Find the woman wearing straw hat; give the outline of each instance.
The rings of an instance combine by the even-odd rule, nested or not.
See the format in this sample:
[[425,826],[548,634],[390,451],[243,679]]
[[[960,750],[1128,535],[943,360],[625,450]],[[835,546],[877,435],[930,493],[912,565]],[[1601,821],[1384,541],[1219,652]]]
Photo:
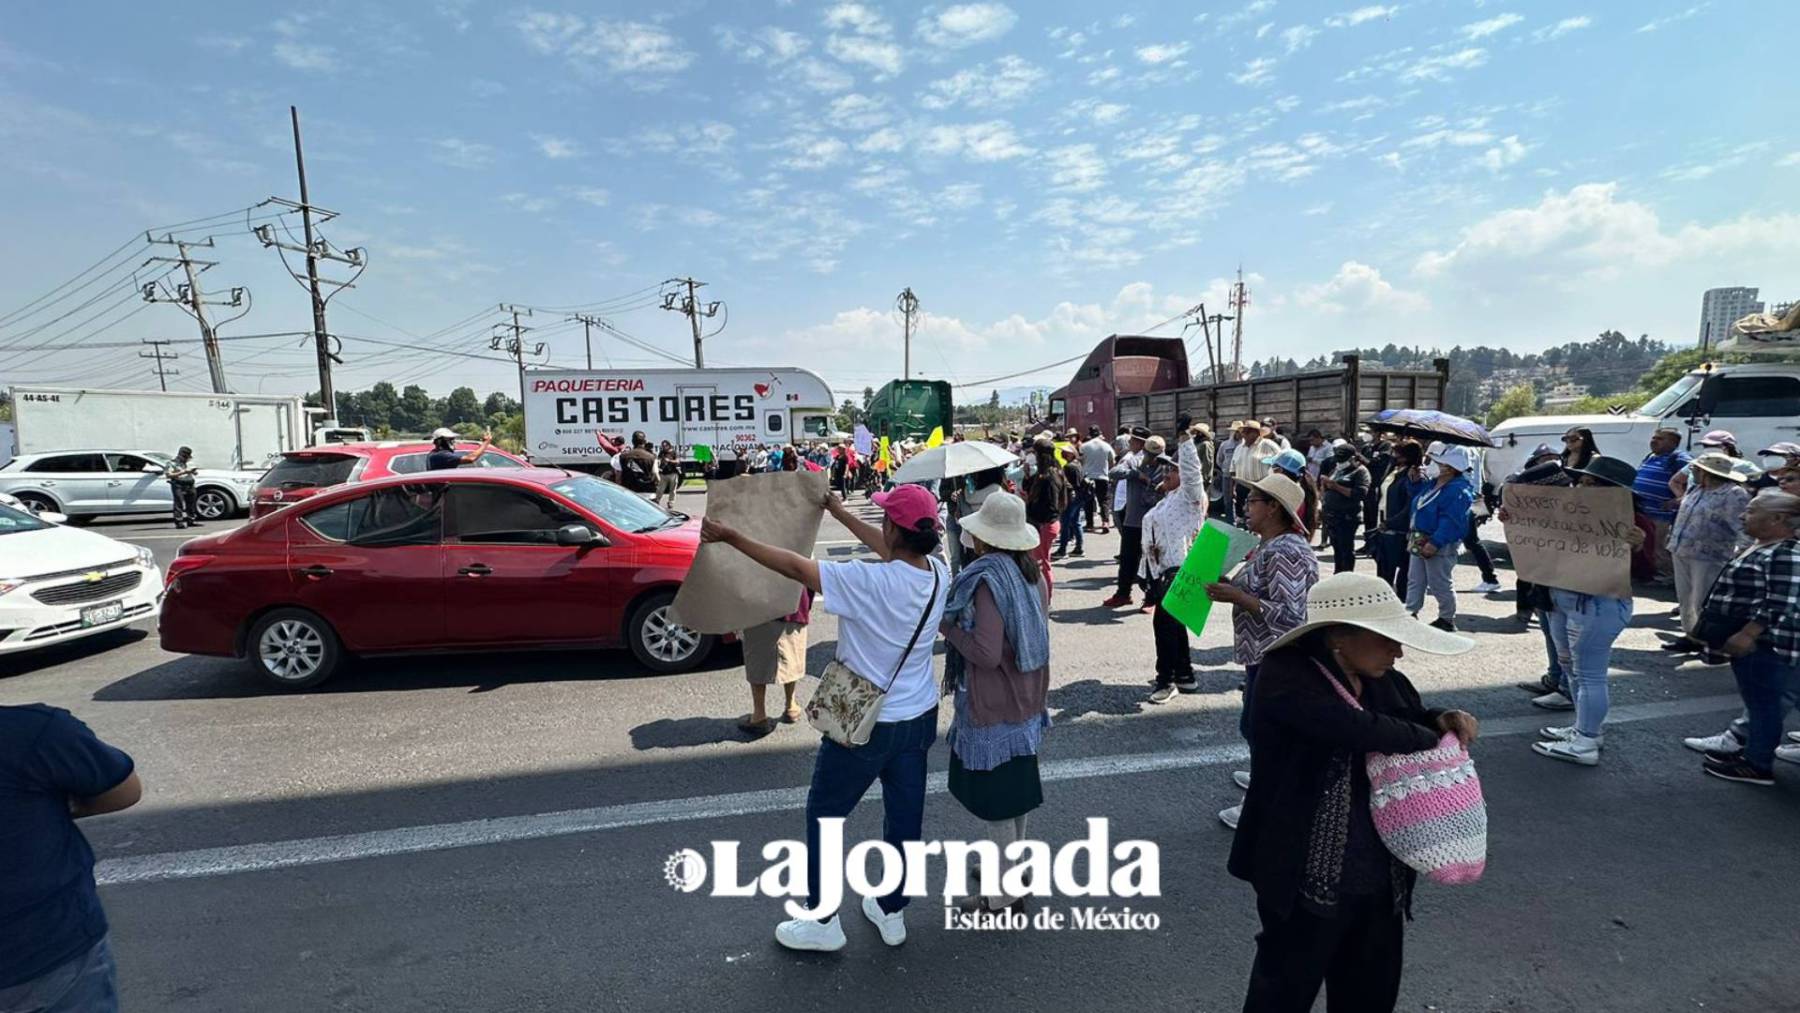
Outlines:
[[[1046,704],[1049,675],[1048,588],[1030,552],[1040,543],[1020,497],[999,491],[986,498],[978,512],[963,519],[963,528],[974,540],[973,558],[950,584],[941,631],[948,647],[943,692],[954,693],[954,716],[948,735],[951,752],[948,790],[972,814],[987,823],[990,837],[1000,849],[1024,837],[1028,814],[1043,803],[1037,756],[1043,733],[1051,726]],[[964,906],[997,910],[1017,901],[994,893],[973,898]]]
[[[1575,716],[1574,725],[1545,727],[1539,731],[1542,739],[1531,747],[1538,755],[1586,766],[1598,765],[1603,741],[1603,724],[1609,709],[1608,678],[1612,646],[1633,615],[1633,598],[1589,594],[1552,587],[1551,632],[1567,682]],[[1566,468],[1580,486],[1613,486],[1631,489],[1638,470],[1621,459],[1597,455],[1583,468]],[[1625,534],[1634,552],[1647,540],[1643,529],[1634,525]]]
[[1307,595],[1307,621],[1270,643],[1255,690],[1252,749],[1256,779],[1248,790],[1227,870],[1255,887],[1261,926],[1244,1009],[1248,1011],[1308,1011],[1323,985],[1331,1010],[1393,1010],[1402,974],[1402,937],[1417,873],[1394,857],[1375,830],[1365,761],[1368,753],[1406,753],[1432,749],[1444,733],[1453,733],[1466,745],[1479,733],[1476,719],[1464,711],[1426,708],[1414,686],[1393,667],[1408,647],[1435,654],[1460,654],[1474,647],[1471,640],[1418,623],[1408,614],[1390,586],[1377,577],[1349,572],[1322,579]]
[[[1750,499],[1744,484],[1760,474],[1760,469],[1717,451],[1700,454],[1690,465],[1698,480],[1681,498],[1670,532],[1670,549],[1683,635],[1661,646],[1664,650],[1680,653],[1715,653],[1693,636],[1706,594],[1721,571],[1746,541],[1744,514]],[[1725,659],[1708,657],[1708,661],[1718,663]]]
[[1453,633],[1456,610],[1453,576],[1458,548],[1467,536],[1475,489],[1468,475],[1473,465],[1467,448],[1452,445],[1431,456],[1428,462],[1439,467],[1435,481],[1417,496],[1413,504],[1411,546],[1406,607],[1417,618],[1428,591],[1438,604],[1438,615],[1431,625]]
[[[1296,518],[1304,497],[1299,485],[1282,474],[1271,474],[1250,485],[1245,504],[1246,526],[1263,540],[1232,579],[1206,585],[1206,593],[1215,602],[1233,605],[1234,659],[1246,667],[1240,729],[1247,741],[1252,740],[1252,717],[1256,682],[1265,651],[1277,638],[1306,621],[1307,593],[1319,579],[1318,561],[1308,542],[1306,529]],[[1218,817],[1227,827],[1237,828],[1241,805],[1221,810]],[[1249,771],[1234,771],[1233,778],[1240,788],[1249,786],[1251,775]]]

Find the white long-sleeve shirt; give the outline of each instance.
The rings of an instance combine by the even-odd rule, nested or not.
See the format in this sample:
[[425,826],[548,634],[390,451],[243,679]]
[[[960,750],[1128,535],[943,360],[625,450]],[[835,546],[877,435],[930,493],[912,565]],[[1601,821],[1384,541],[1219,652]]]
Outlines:
[[1166,495],[1144,516],[1142,529],[1143,559],[1140,575],[1153,579],[1167,570],[1180,567],[1207,516],[1208,499],[1198,453],[1192,439],[1184,437],[1178,440],[1177,460],[1181,483],[1178,489]]

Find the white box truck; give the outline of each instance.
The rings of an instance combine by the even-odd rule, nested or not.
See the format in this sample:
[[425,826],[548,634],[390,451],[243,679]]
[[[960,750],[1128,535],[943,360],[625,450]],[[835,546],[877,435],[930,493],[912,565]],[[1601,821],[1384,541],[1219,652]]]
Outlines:
[[16,386],[10,388],[15,414],[17,454],[70,450],[155,450],[170,454],[185,444],[205,467],[234,470],[261,470],[282,453],[307,446],[311,412],[299,396],[225,394]]
[[695,445],[707,445],[720,457],[757,443],[774,445],[823,439],[831,433],[832,397],[829,386],[816,375],[798,368],[621,369],[570,371],[537,370],[526,373],[524,412],[527,450],[535,464],[594,466],[609,464],[611,457],[598,439],[627,440],[634,431],[643,431],[655,447],[667,439],[677,446],[684,462],[692,462]]

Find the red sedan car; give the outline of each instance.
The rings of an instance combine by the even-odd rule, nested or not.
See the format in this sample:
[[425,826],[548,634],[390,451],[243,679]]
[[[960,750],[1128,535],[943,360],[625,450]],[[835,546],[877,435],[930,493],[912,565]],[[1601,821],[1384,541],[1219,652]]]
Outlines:
[[[382,441],[323,445],[287,452],[264,475],[253,492],[250,513],[252,519],[262,517],[333,486],[391,476],[424,472],[432,443],[420,441]],[[528,468],[527,461],[492,446],[467,468]],[[466,441],[457,443],[456,450],[466,453],[479,448],[478,442]]]
[[700,665],[717,641],[671,622],[668,607],[690,568],[698,543],[698,522],[667,512],[615,484],[562,470],[464,468],[341,485],[232,531],[188,541],[169,566],[160,629],[161,646],[173,652],[248,658],[264,678],[289,689],[314,686],[331,676],[345,655],[626,645],[645,666],[660,672],[680,672]]

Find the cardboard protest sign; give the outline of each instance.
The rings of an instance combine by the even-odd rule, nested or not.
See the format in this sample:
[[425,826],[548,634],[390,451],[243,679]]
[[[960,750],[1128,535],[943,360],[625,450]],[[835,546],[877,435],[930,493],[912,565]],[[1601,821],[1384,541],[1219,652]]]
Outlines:
[[[801,585],[762,566],[728,545],[713,543],[700,545],[691,568],[671,607],[673,621],[702,633],[719,634],[743,630],[794,612],[800,601]],[[747,475],[709,484],[707,491],[706,515],[757,540],[810,556],[814,550],[829,478],[824,471],[797,471]]]
[[1518,578],[1535,584],[1588,594],[1631,598],[1629,531],[1634,529],[1632,495],[1628,489],[1613,486],[1559,487],[1514,484],[1507,485],[1503,493],[1507,518],[1502,525]]
[[1245,558],[1258,540],[1252,533],[1209,519],[1204,525],[1162,600],[1162,607],[1195,633],[1202,632],[1214,602],[1205,592],[1205,585],[1216,581]]

